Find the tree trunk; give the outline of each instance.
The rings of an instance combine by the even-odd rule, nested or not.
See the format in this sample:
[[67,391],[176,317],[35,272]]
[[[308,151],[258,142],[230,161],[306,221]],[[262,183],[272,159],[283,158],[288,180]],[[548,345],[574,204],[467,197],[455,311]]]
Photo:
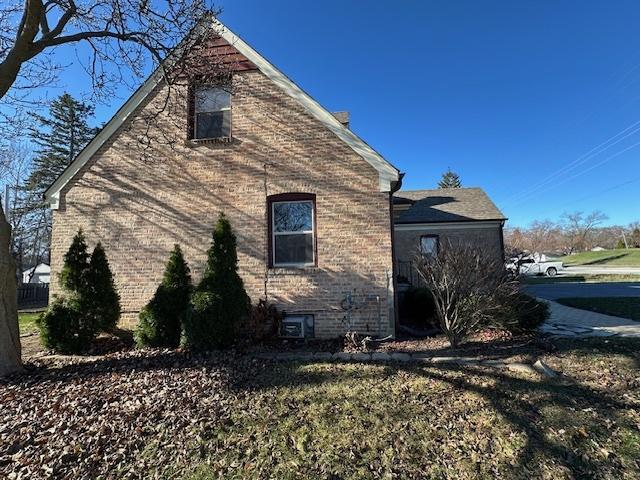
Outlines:
[[10,251],[11,228],[0,205],[0,376],[11,374],[22,370],[21,348],[17,312],[17,288],[15,264]]

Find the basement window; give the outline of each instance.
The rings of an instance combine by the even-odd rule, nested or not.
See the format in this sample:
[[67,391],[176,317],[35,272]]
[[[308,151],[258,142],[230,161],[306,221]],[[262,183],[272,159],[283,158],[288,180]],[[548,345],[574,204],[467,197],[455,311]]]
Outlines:
[[221,87],[201,86],[195,87],[194,98],[193,138],[197,140],[229,138],[231,135],[231,96],[230,92]]

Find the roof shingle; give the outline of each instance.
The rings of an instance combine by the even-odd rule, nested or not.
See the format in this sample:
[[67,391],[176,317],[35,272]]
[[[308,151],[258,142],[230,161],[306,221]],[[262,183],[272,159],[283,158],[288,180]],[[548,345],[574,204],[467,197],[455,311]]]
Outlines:
[[506,220],[506,218],[481,188],[450,188],[448,189],[418,190],[397,191],[394,195],[393,201],[394,205],[411,205],[407,210],[399,214],[394,223],[422,223],[455,222],[491,220]]

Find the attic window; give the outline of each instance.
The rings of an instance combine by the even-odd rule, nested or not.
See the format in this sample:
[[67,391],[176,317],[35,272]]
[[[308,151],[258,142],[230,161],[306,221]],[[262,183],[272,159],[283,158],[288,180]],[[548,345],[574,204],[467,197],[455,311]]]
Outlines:
[[209,139],[229,138],[231,135],[231,96],[230,92],[220,87],[202,86],[195,87],[194,97],[193,138],[198,140]]

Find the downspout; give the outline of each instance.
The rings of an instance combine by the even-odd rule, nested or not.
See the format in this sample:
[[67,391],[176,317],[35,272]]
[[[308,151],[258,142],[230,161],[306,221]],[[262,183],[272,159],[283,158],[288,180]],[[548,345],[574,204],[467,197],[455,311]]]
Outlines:
[[503,228],[506,220],[502,220],[500,224],[500,240],[501,254],[503,265],[505,261],[504,235],[503,230]]
[[391,236],[392,271],[392,280],[391,278],[393,293],[393,326],[394,324],[393,332],[393,336],[395,339],[395,333],[398,322],[398,308],[397,285],[397,266],[395,250],[395,228],[393,206],[393,194],[401,189],[404,173],[399,173],[399,177],[397,182],[393,183],[389,195],[390,228]]

